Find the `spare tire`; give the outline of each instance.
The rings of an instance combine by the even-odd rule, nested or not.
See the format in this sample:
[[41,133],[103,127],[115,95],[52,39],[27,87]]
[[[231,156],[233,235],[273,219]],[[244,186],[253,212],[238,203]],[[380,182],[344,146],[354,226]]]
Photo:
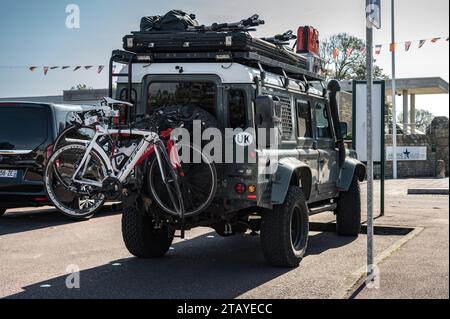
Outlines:
[[201,121],[202,125],[201,132],[209,128],[219,128],[218,122],[214,116],[205,110],[197,106],[189,105],[177,105],[175,106],[168,106],[157,109],[150,117],[149,121],[150,123],[151,129],[161,132],[170,128],[174,129],[180,127],[181,125],[190,132],[193,132],[194,127],[193,125],[194,121]]
[[[200,107],[189,105],[178,105],[159,108],[149,117],[148,122],[151,130],[159,133],[169,129],[176,129],[182,127],[190,133],[190,141],[180,140],[181,144],[188,143],[198,150],[203,152],[203,147],[211,141],[202,141],[202,136],[195,137],[193,133],[200,132],[202,135],[205,130],[212,128],[216,128],[220,130],[220,125],[214,116]],[[161,177],[157,174],[153,174],[155,158],[150,158],[148,168],[148,173],[146,173],[146,184],[149,195],[157,202],[156,198],[152,194],[151,189],[160,189],[157,193],[164,197],[164,184],[156,185],[155,184],[163,183]],[[211,161],[214,182],[207,188],[213,193],[209,193],[208,207],[214,197],[217,187],[217,175],[221,176],[220,166],[213,162],[213,158],[209,158],[209,154],[205,154]],[[188,165],[188,171],[193,174],[203,167],[202,164],[195,164]],[[193,127],[196,121],[201,122],[201,128]],[[182,180],[192,184],[189,180],[189,176],[184,176]],[[207,206],[197,213],[199,214],[205,210]],[[159,206],[160,210],[163,207]],[[199,138],[201,140],[195,140]]]

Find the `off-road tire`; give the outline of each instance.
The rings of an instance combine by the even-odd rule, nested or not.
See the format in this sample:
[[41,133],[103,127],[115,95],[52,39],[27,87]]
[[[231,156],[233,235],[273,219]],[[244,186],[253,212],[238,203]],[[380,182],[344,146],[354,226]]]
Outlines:
[[0,208],[0,217],[1,217],[5,214],[7,209],[5,208]]
[[337,202],[338,206],[335,212],[337,221],[337,233],[342,236],[356,237],[360,234],[361,230],[361,203],[359,179],[355,176],[348,191],[340,193],[339,198]]
[[[261,241],[263,254],[268,262],[274,266],[294,268],[298,267],[306,252],[309,235],[309,215],[305,196],[301,188],[295,186],[291,186],[288,191],[284,204],[275,206],[273,211],[268,211],[263,214],[261,229]],[[301,243],[295,249],[293,243],[291,225],[294,214],[297,214],[301,221],[300,233]]]
[[124,208],[122,216],[122,233],[124,242],[129,252],[136,257],[145,259],[152,258],[158,258],[164,256],[169,250],[172,244],[174,237],[174,231],[167,226],[164,226],[160,229],[155,229],[153,219],[153,217],[140,210],[135,204]]

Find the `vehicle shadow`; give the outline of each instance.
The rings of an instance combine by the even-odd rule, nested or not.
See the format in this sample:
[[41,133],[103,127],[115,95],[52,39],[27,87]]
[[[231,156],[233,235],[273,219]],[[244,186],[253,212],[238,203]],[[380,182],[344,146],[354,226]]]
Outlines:
[[[59,299],[73,298],[132,299],[199,299],[234,298],[291,270],[289,269],[272,268],[265,263],[260,248],[258,237],[240,236],[226,239],[217,237],[212,233],[175,244],[166,257],[160,259],[146,260],[134,258],[128,258],[116,261],[94,268],[81,271],[80,276],[80,289],[66,289],[66,276],[58,277],[23,288],[23,292],[7,297],[14,299],[18,298]],[[42,285],[52,285],[48,289],[41,288]]]
[[[0,236],[14,234],[36,230],[48,228],[80,222],[71,219],[63,215],[53,208],[46,208],[44,209],[38,209],[26,212],[8,213],[0,219]],[[102,210],[95,215],[92,219],[120,214],[120,211],[115,210],[110,206],[105,206]]]
[[[235,298],[251,290],[294,270],[286,268],[278,268],[269,266],[264,259],[261,249],[258,235],[254,237],[248,235],[225,239],[218,237],[213,232],[193,239],[174,244],[171,250],[166,257],[160,259],[146,260],[131,258],[122,259],[94,268],[81,271],[80,276],[80,289],[67,289],[66,284],[67,276],[61,276],[23,288],[23,292],[7,297],[13,299],[31,298],[44,299],[77,299],[81,298],[124,299],[224,299]],[[352,239],[337,239],[334,234],[318,234],[310,236],[308,255],[316,255],[337,247],[347,245]]]

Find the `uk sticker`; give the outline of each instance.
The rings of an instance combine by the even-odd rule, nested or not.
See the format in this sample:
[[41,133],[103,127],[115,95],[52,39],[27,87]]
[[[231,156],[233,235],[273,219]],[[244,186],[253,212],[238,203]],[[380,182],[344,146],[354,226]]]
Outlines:
[[253,135],[247,132],[243,132],[241,133],[240,133],[235,136],[235,140],[236,144],[243,147],[247,147],[253,144],[254,140]]

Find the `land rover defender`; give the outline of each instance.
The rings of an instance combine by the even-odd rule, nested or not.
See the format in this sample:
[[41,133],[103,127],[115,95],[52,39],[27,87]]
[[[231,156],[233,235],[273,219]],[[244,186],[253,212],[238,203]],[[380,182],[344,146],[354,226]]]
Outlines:
[[[216,163],[218,179],[215,197],[209,208],[197,215],[185,217],[165,213],[152,197],[146,186],[153,176],[145,175],[142,190],[129,194],[124,206],[122,225],[124,242],[131,253],[140,258],[160,257],[167,253],[176,234],[184,235],[184,231],[197,227],[212,227],[221,237],[250,232],[260,234],[263,253],[269,263],[276,266],[297,267],[304,256],[308,244],[309,219],[311,215],[330,211],[336,215],[338,234],[346,236],[358,236],[361,228],[361,208],[359,183],[365,179],[366,167],[347,151],[343,141],[347,127],[340,122],[336,95],[340,88],[337,81],[327,81],[319,74],[318,33],[314,28],[299,28],[298,50],[287,48],[287,43],[297,37],[290,32],[264,39],[255,38],[249,32],[264,22],[256,16],[232,24],[215,24],[209,27],[199,25],[193,16],[180,11],[171,11],[166,16],[146,17],[141,24],[141,30],[124,37],[124,50],[114,50],[110,63],[110,95],[116,99],[129,101],[135,106],[128,116],[131,121],[151,116],[157,112],[163,115],[165,124],[188,127],[197,120],[201,123],[201,130],[216,128],[223,132],[226,127],[237,131],[231,142],[235,145],[233,160],[243,151],[244,161]],[[268,135],[260,134],[264,129],[277,133]],[[115,71],[118,64],[125,65],[121,71]]]

